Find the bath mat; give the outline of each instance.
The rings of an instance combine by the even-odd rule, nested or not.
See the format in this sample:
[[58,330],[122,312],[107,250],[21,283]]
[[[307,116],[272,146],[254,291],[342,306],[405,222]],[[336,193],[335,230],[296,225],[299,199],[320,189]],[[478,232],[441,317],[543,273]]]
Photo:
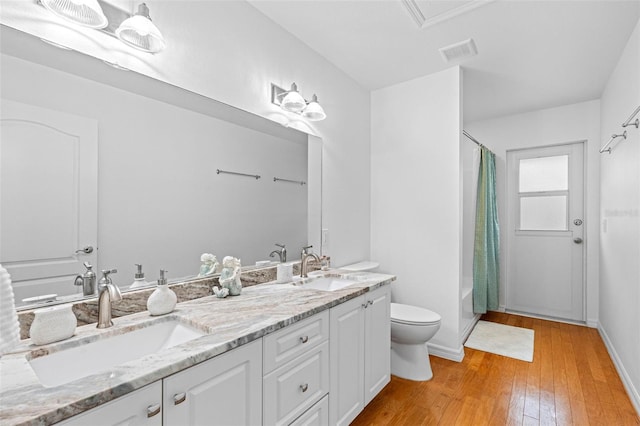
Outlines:
[[533,362],[534,334],[534,330],[511,326],[490,322],[480,320],[475,326],[464,346],[474,349],[509,357],[529,362]]

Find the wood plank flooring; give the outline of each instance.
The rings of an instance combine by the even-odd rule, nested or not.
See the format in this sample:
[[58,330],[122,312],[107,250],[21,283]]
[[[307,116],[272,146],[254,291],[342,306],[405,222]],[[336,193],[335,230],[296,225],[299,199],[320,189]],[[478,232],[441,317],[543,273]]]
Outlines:
[[466,348],[464,361],[459,363],[431,356],[434,378],[427,382],[414,382],[392,376],[391,382],[365,409],[351,425],[376,425],[580,425],[640,425],[640,419],[633,407],[597,330],[591,328],[507,314],[490,312],[481,319],[535,330],[534,359],[532,363]]

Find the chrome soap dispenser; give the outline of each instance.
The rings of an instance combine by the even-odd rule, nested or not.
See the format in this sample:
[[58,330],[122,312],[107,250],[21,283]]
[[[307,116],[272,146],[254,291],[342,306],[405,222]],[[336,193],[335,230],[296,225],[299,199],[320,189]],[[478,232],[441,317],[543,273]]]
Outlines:
[[177,295],[168,287],[167,280],[165,276],[166,270],[160,270],[160,277],[157,282],[157,286],[153,293],[149,297],[147,301],[147,309],[152,316],[163,315],[172,312],[175,308],[177,301]]
[[140,264],[134,264],[137,268],[137,272],[135,274],[134,281],[131,285],[130,288],[132,289],[145,287],[149,285],[150,283],[145,280],[145,276],[143,271],[142,270],[142,265]]

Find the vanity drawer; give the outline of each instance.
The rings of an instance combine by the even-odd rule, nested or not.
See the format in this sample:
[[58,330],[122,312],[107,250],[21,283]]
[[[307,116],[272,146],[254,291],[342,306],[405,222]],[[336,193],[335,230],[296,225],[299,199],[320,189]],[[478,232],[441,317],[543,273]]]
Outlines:
[[329,343],[327,340],[298,358],[277,369],[264,377],[263,384],[263,425],[288,425],[327,394],[329,390]]
[[328,339],[329,333],[329,309],[264,337],[263,371],[266,374],[281,366],[300,355],[309,349]]
[[329,426],[329,396],[327,395],[289,425],[291,426]]

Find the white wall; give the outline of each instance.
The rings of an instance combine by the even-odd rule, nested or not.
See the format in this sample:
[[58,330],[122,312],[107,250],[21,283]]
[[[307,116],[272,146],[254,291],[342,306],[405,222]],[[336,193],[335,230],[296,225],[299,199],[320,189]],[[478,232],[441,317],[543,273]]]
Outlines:
[[[639,414],[640,411],[640,130],[633,126],[627,126],[627,140],[619,140],[614,146],[611,154],[602,154],[599,159],[601,168],[600,209],[602,222],[600,232],[600,331]],[[640,21],[636,27],[606,86],[601,99],[601,142],[606,142],[613,133],[620,134],[625,130],[620,126],[640,104]]]
[[[367,258],[370,254],[369,133],[369,93],[314,51],[243,1],[165,1],[147,0],[151,16],[164,35],[168,49],[154,56],[128,47],[112,37],[96,31],[68,25],[33,2],[23,1],[4,1],[0,10],[0,19],[3,24],[52,40],[92,55],[268,118],[281,122],[293,120],[292,126],[323,138],[323,227],[330,229],[329,250],[334,266]],[[296,81],[304,97],[310,98],[315,92],[328,115],[326,120],[314,123],[297,120],[295,115],[286,115],[270,102],[270,82],[286,87]]]
[[461,356],[462,349],[459,340],[459,320],[461,265],[461,158],[460,154],[461,118],[461,71],[457,66],[441,72],[374,91],[371,98],[371,258],[380,262],[381,270],[396,274],[398,278],[392,288],[393,301],[429,308],[442,316],[442,327],[429,344],[439,347],[453,358]]
[[[274,176],[307,181],[307,141],[303,136],[294,141],[260,132],[63,72],[6,55],[1,55],[2,97],[29,104],[93,119],[98,122],[98,265],[94,270],[118,268],[119,273],[112,278],[119,286],[131,284],[135,271],[134,262],[143,264],[148,282],[157,279],[160,268],[168,270],[170,278],[196,275],[199,269],[201,252],[212,252],[221,261],[226,254],[241,258],[245,267],[267,258],[277,242],[286,243],[294,256],[307,242],[307,190],[308,186],[272,182]],[[261,179],[216,174],[216,168],[262,175]],[[69,283],[70,294],[76,289]]]
[[598,100],[586,102],[481,121],[465,123],[464,127],[472,135],[496,154],[496,170],[499,222],[503,230],[501,234],[500,299],[501,308],[505,307],[506,266],[504,256],[507,251],[507,234],[505,230],[507,216],[506,203],[506,151],[508,150],[574,142],[586,140],[586,193],[585,204],[586,208],[584,222],[586,229],[585,241],[586,251],[586,318],[589,325],[595,326],[598,318],[599,242],[599,194],[600,128],[599,124],[600,104]]

